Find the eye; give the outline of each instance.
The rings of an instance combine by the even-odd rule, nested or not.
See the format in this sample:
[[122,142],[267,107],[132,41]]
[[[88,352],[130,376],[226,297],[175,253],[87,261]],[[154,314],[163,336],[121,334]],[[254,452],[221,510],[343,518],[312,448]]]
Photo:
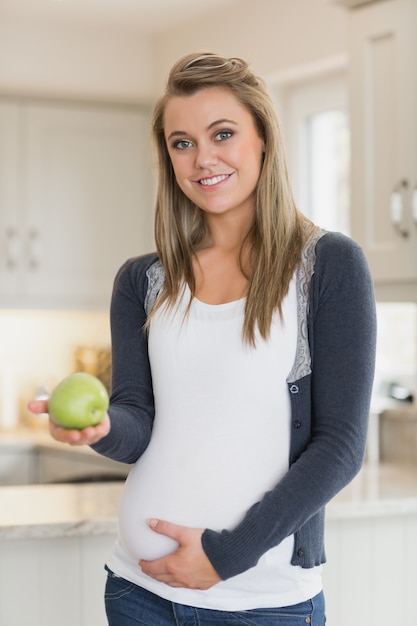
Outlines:
[[184,139],[185,140],[179,140],[174,142],[173,144],[173,148],[177,150],[184,150],[190,147],[193,144],[189,141]]
[[229,138],[233,135],[233,132],[228,130],[221,130],[223,131],[219,131],[216,135],[216,140],[221,141],[223,141]]

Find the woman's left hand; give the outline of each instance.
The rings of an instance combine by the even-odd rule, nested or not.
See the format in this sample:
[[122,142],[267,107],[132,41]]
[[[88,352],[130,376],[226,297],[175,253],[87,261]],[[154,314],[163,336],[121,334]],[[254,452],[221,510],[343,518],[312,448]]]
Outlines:
[[151,561],[140,560],[139,565],[145,574],[172,587],[178,587],[205,590],[220,582],[221,580],[202,548],[201,537],[204,530],[176,525],[166,521],[152,519],[149,523],[150,528],[156,532],[169,537],[178,542],[178,548],[170,554],[162,558]]

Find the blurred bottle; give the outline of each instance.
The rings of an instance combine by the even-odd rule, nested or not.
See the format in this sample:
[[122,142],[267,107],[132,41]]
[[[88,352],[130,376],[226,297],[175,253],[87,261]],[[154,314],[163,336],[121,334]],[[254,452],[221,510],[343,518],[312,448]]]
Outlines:
[[74,371],[82,371],[96,376],[104,385],[110,395],[111,380],[111,352],[109,348],[89,346],[77,346],[74,351]]

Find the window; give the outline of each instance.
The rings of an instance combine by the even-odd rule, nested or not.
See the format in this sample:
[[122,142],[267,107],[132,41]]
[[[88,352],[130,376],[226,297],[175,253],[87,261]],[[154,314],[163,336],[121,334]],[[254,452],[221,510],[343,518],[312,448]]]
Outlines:
[[347,79],[343,72],[311,80],[298,81],[280,89],[278,98],[282,109],[281,114],[287,146],[290,173],[295,198],[299,209],[318,225],[326,229],[339,231],[346,234],[350,233],[349,213],[350,201],[350,134],[347,95]]
[[347,112],[341,109],[334,108],[312,114],[306,118],[303,131],[307,158],[306,171],[301,172],[301,180],[306,188],[306,214],[317,224],[329,230],[335,230],[349,234],[350,230],[349,219],[349,173],[350,153],[349,126]]

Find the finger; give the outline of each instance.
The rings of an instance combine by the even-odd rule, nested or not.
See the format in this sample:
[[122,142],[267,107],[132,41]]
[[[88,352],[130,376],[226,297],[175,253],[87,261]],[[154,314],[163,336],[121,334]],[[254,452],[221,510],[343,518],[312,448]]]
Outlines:
[[149,576],[159,581],[172,586],[174,584],[180,584],[176,577],[175,573],[169,565],[166,557],[152,561],[140,560],[138,563],[144,573]]
[[199,589],[207,589],[218,583],[221,579],[215,571],[208,576],[205,572],[202,576],[198,568],[196,570],[190,563],[182,564],[172,557],[166,557],[153,561],[140,560],[138,563],[144,573],[158,581],[170,586],[175,587]]
[[28,409],[32,412],[36,414],[48,413],[48,404],[47,400],[33,400],[28,403]]
[[142,570],[145,574],[162,582],[167,582],[170,576],[170,575],[167,571],[165,563],[165,559],[160,559],[152,561],[149,561],[141,559],[138,563]]
[[50,419],[49,424],[50,433],[54,439],[62,443],[66,443],[72,445],[90,445],[95,443],[108,434],[110,430],[110,420],[107,414],[103,421],[95,427],[88,427],[82,430],[70,429],[65,429],[54,423],[52,419]]
[[155,518],[151,518],[148,522],[150,528],[155,532],[162,534],[171,538],[179,542],[181,536],[186,529],[185,527],[174,524],[165,520],[160,520]]
[[79,443],[82,437],[81,431],[77,430],[64,429],[55,424],[50,417],[49,423],[49,427],[50,433],[54,439],[62,443],[66,443],[75,444]]
[[98,425],[94,426],[87,427],[79,432],[81,436],[81,439],[90,443],[97,441],[105,436],[109,433],[111,425],[109,416],[107,414],[104,419]]

